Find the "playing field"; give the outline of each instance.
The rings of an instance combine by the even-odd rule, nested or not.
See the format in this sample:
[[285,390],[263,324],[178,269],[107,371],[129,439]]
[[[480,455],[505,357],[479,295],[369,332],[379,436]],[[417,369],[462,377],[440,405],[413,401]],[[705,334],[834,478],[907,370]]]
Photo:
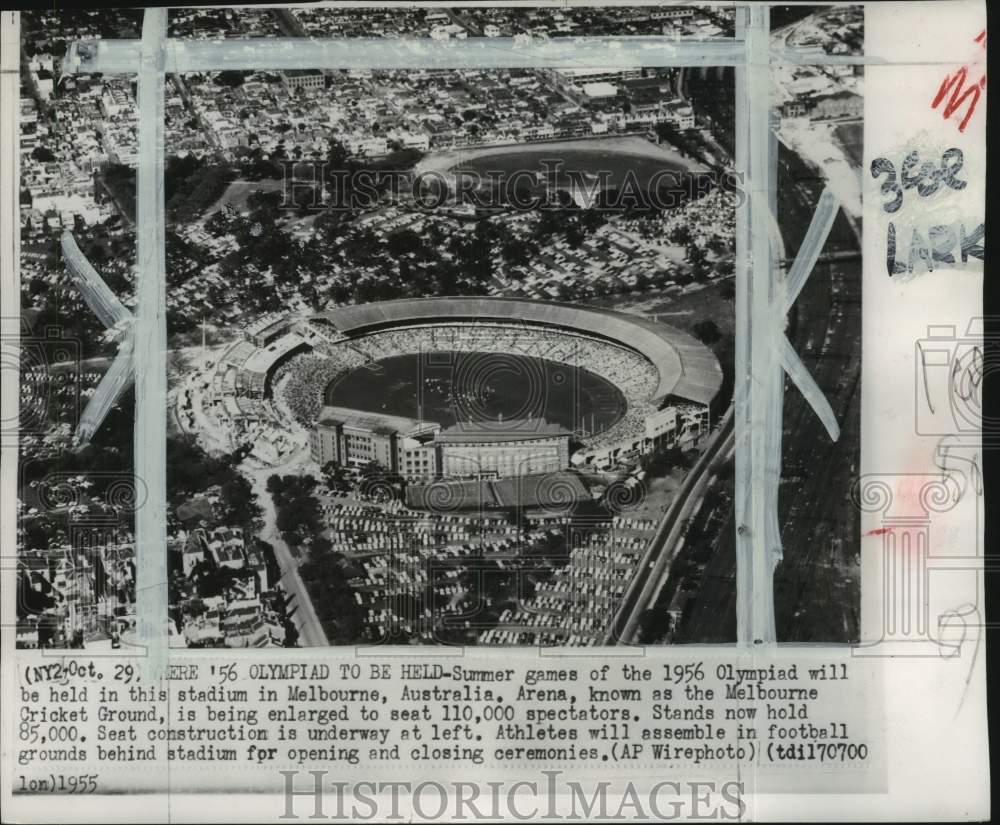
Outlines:
[[488,422],[544,418],[571,431],[602,432],[619,421],[627,410],[625,397],[613,384],[583,368],[538,358],[483,352],[435,352],[392,356],[347,373],[326,388],[326,404],[350,407],[370,412],[424,419],[449,426],[459,422]]

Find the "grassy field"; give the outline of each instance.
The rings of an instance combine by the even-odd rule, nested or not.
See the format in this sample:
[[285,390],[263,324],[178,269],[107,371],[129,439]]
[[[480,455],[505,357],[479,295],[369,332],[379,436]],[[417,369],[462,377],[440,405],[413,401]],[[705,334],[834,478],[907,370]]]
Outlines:
[[859,168],[863,165],[863,137],[864,129],[862,121],[838,124],[834,130],[834,135],[837,140],[844,148],[846,154],[852,166]]
[[210,215],[222,208],[227,204],[231,205],[237,212],[245,212],[247,199],[252,193],[259,190],[266,192],[282,191],[284,181],[266,179],[258,181],[236,180],[230,183],[220,197],[210,206],[205,211],[204,215]]

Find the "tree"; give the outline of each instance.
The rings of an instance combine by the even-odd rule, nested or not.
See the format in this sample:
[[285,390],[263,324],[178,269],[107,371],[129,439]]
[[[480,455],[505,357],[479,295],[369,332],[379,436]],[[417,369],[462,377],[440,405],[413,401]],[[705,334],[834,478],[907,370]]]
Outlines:
[[326,160],[328,165],[328,169],[332,171],[341,171],[347,169],[347,164],[349,157],[349,153],[345,145],[335,138],[331,138],[328,142],[328,148]]
[[688,245],[692,239],[692,236],[689,228],[684,225],[678,225],[672,229],[668,235],[668,239],[674,244],[679,245]]
[[577,249],[581,246],[586,237],[585,232],[579,221],[574,221],[566,226],[566,240],[571,249]]
[[686,248],[686,258],[696,269],[706,263],[706,256],[704,250],[695,243],[689,243]]
[[212,237],[219,238],[230,233],[232,226],[232,219],[220,209],[211,215],[205,222],[204,227]]
[[394,231],[388,236],[387,243],[387,247],[390,254],[395,258],[399,258],[410,253],[414,253],[421,249],[422,242],[420,237],[416,232],[407,228]]
[[232,88],[236,88],[243,85],[245,78],[243,72],[230,70],[223,70],[215,77],[215,83],[220,86],[226,86]]
[[642,468],[654,477],[662,477],[667,475],[676,467],[687,467],[691,465],[679,447],[665,447],[661,446],[652,452],[644,455],[641,461]]
[[727,244],[722,238],[714,234],[710,240],[709,240],[707,245],[710,251],[717,256],[722,255],[727,249]]
[[322,471],[326,485],[331,490],[342,489],[348,485],[349,475],[347,469],[335,461],[331,460],[322,466]]
[[720,331],[716,323],[710,319],[705,319],[693,325],[692,330],[698,339],[704,343],[710,345],[720,340],[722,336]]
[[510,265],[515,266],[522,266],[527,264],[538,251],[538,244],[528,239],[512,238],[501,246],[501,253],[506,262]]
[[642,611],[639,618],[639,641],[646,644],[655,642],[660,628],[660,623],[657,611],[651,607]]
[[31,155],[34,160],[41,162],[54,162],[56,159],[55,155],[46,146],[38,146],[32,151]]

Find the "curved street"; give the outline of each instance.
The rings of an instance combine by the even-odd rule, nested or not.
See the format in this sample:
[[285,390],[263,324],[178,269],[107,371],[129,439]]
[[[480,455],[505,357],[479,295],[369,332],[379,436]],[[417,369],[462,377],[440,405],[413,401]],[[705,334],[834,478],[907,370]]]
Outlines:
[[329,646],[329,642],[298,570],[297,561],[276,526],[276,510],[271,497],[266,488],[267,478],[274,474],[285,474],[297,472],[302,463],[304,448],[290,457],[284,464],[274,467],[254,467],[246,460],[240,468],[251,483],[254,496],[262,508],[264,525],[258,536],[273,546],[277,561],[282,571],[281,581],[286,591],[288,614],[299,630],[299,646]]

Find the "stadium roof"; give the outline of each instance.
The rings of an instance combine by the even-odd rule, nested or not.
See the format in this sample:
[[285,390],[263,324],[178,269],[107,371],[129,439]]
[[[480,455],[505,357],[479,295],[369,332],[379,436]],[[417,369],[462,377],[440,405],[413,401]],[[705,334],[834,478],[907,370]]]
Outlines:
[[483,421],[465,422],[442,429],[435,435],[435,442],[452,444],[471,443],[480,443],[492,439],[498,439],[506,442],[558,437],[571,435],[569,431],[557,424],[548,422],[543,419],[512,419],[504,421]]
[[296,350],[307,345],[306,340],[294,333],[287,333],[266,346],[255,349],[250,357],[243,363],[242,368],[245,372],[263,376],[267,374],[280,360]]
[[352,408],[335,406],[324,406],[319,417],[319,423],[326,425],[337,424],[383,434],[396,433],[407,435],[416,432],[420,432],[440,426],[427,420],[422,421],[406,417],[373,412],[368,412]]
[[634,315],[598,308],[565,303],[516,298],[488,297],[443,297],[397,300],[334,308],[320,314],[346,335],[357,335],[391,326],[475,320],[546,325],[605,338],[641,354],[654,364],[659,374],[658,386],[652,400],[658,402],[669,396],[708,405],[718,392],[722,382],[722,372],[714,353],[694,337],[673,327]]
[[586,96],[590,98],[600,98],[615,97],[618,93],[618,89],[615,85],[605,81],[588,83],[583,86],[583,91]]
[[276,312],[272,312],[258,318],[253,322],[245,326],[243,331],[246,336],[256,335],[269,330],[277,328],[282,325],[286,325],[290,323],[290,319],[286,313]]
[[226,351],[220,360],[234,365],[240,367],[256,352],[256,348],[254,344],[246,340],[241,340],[237,342]]

